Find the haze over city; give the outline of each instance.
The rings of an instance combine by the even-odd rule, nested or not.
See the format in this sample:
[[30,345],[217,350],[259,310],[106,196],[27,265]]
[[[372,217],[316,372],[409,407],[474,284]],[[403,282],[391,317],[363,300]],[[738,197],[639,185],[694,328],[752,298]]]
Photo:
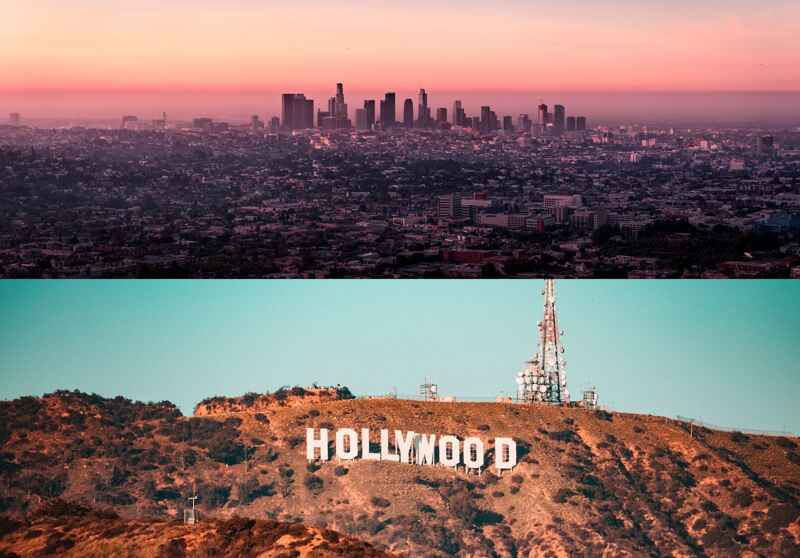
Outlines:
[[68,5],[50,0],[30,4],[1,0],[7,23],[0,30],[0,105],[32,119],[74,118],[93,119],[118,118],[123,112],[156,118],[163,110],[178,119],[204,115],[234,121],[247,119],[250,114],[277,115],[279,91],[303,91],[321,103],[335,82],[344,82],[353,101],[377,97],[385,91],[397,91],[400,99],[425,86],[434,105],[449,106],[460,97],[471,110],[488,103],[509,114],[532,112],[538,100],[566,103],[580,112],[593,114],[596,123],[643,122],[798,125],[800,78],[794,59],[800,49],[795,27],[800,11],[795,2],[739,0],[724,2],[598,2],[589,7],[578,1],[506,2],[501,11],[489,2],[414,1],[401,4],[382,2],[328,2],[179,1],[166,4],[148,0],[123,7],[94,0],[79,0]]

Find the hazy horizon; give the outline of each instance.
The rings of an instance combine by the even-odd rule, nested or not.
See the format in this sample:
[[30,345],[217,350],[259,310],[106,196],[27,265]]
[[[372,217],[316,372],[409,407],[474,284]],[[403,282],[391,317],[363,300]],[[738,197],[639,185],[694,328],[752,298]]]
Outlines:
[[[481,106],[488,104],[501,115],[517,116],[525,112],[535,119],[537,104],[541,101],[549,105],[564,104],[568,114],[586,116],[591,126],[631,123],[688,127],[711,126],[758,126],[788,128],[800,126],[800,92],[592,92],[548,91],[512,92],[476,90],[448,91],[427,88],[431,108],[446,107],[450,113],[454,99],[461,99],[468,114],[479,115]],[[38,121],[62,121],[73,122],[101,121],[110,125],[118,123],[123,115],[136,115],[145,120],[159,118],[164,111],[170,120],[189,120],[194,117],[205,116],[234,123],[245,123],[254,113],[265,119],[280,115],[280,92],[302,92],[315,101],[315,109],[324,108],[328,99],[336,90],[333,82],[328,88],[314,90],[288,86],[281,90],[249,92],[46,92],[0,93],[0,115],[16,112],[22,113],[23,123],[36,125]],[[380,100],[386,91],[392,90],[397,93],[399,119],[404,98],[412,98],[416,107],[418,89],[408,90],[391,88],[370,90],[351,89],[345,81],[345,94],[351,118],[366,98]]]
[[405,97],[415,98],[419,87],[429,91],[431,106],[451,109],[454,98],[463,100],[468,114],[478,114],[482,105],[490,104],[499,115],[535,114],[539,100],[566,105],[568,114],[584,115],[594,124],[644,123],[687,127],[723,125],[792,127],[800,125],[800,74],[796,60],[800,39],[796,31],[800,4],[789,0],[654,0],[646,4],[632,0],[585,2],[578,0],[510,0],[499,5],[478,0],[409,0],[403,4],[379,1],[345,0],[334,3],[317,0],[259,2],[254,0],[146,0],[121,6],[98,0],[20,2],[0,0],[6,23],[0,25],[0,116],[17,111],[31,123],[37,119],[119,119],[126,113],[153,120],[165,112],[177,120],[203,116],[243,123],[254,113],[267,118],[279,114],[278,93],[303,92],[315,100],[315,108],[323,107],[338,81],[344,83],[351,116],[365,98],[379,99],[385,91],[397,91],[399,112]]

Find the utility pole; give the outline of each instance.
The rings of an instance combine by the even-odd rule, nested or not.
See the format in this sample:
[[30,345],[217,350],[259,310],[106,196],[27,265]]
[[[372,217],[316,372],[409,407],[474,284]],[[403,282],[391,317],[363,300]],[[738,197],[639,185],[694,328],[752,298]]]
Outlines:
[[196,494],[193,487],[193,496],[188,498],[192,503],[192,507],[190,516],[186,519],[186,513],[184,513],[184,522],[192,525],[196,524],[196,512],[195,505],[196,501],[199,497]]

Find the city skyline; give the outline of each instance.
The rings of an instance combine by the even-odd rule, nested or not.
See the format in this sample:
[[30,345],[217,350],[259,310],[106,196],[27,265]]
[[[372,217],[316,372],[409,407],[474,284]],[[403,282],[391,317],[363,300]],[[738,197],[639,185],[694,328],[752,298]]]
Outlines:
[[[671,127],[752,127],[789,128],[800,126],[800,116],[796,109],[800,102],[800,93],[582,93],[534,91],[513,94],[493,92],[447,91],[426,88],[430,107],[444,107],[451,111],[455,100],[461,100],[465,112],[480,113],[480,107],[489,104],[500,114],[516,116],[526,113],[535,120],[538,103],[564,104],[571,113],[591,115],[593,124],[606,125],[640,124]],[[156,119],[166,113],[170,121],[188,122],[197,117],[207,117],[237,124],[249,122],[254,113],[268,121],[273,116],[282,116],[281,94],[287,91],[297,91],[301,88],[288,86],[282,90],[253,93],[222,94],[165,92],[161,93],[0,93],[0,102],[6,119],[10,113],[20,113],[20,124],[45,127],[79,125],[107,127],[123,115],[136,115],[145,120]],[[365,99],[380,100],[387,91],[394,91],[399,102],[397,108],[402,122],[402,100],[417,97],[419,87],[412,90],[388,87],[360,92],[347,85],[351,119],[355,126],[355,109],[361,108]],[[332,83],[321,90],[304,90],[307,97],[318,101],[314,108],[324,108],[326,99],[330,97]]]
[[[346,384],[358,394],[413,393],[426,376],[439,384],[442,395],[492,398],[515,393],[515,375],[537,347],[536,322],[541,319],[543,281],[443,282],[179,282],[43,283],[25,281],[0,283],[0,298],[8,302],[0,328],[0,367],[4,372],[2,399],[68,388],[145,400],[171,399],[187,414],[203,397],[279,389],[282,385]],[[792,404],[798,391],[800,283],[767,281],[622,281],[557,281],[557,305],[569,367],[568,386],[577,399],[584,388],[597,385],[601,404],[614,410],[671,416],[682,415],[733,428],[800,431],[800,410]]]
[[788,0],[687,2],[615,3],[604,1],[589,7],[578,1],[509,2],[499,11],[489,3],[434,0],[406,6],[350,0],[333,6],[321,1],[259,3],[246,0],[159,3],[149,0],[121,9],[96,0],[81,0],[68,5],[50,0],[27,5],[3,0],[3,11],[14,24],[0,29],[0,40],[11,48],[0,51],[1,90],[109,91],[281,89],[290,81],[303,89],[323,88],[329,82],[348,81],[356,91],[393,81],[399,88],[413,90],[422,81],[432,89],[467,89],[479,87],[512,91],[540,89],[638,91],[800,91],[800,78],[793,59],[799,44],[793,24],[800,14],[797,4]]
[[[548,113],[548,105],[541,101],[532,120],[529,113],[521,113],[517,116],[499,115],[488,105],[481,105],[479,115],[471,116],[464,110],[462,100],[454,99],[449,117],[447,107],[436,107],[434,117],[426,89],[419,88],[417,106],[411,97],[404,98],[402,112],[398,113],[396,91],[387,91],[381,99],[364,99],[362,108],[355,108],[351,120],[342,82],[337,82],[335,96],[328,98],[327,107],[324,111],[320,103],[314,112],[314,99],[309,98],[303,93],[281,93],[281,115],[271,117],[268,126],[255,115],[251,116],[251,127],[256,131],[268,128],[271,132],[303,130],[315,128],[322,130],[346,130],[354,128],[363,131],[378,129],[404,128],[433,129],[468,128],[485,133],[498,131],[531,133],[538,136],[587,131],[587,117],[582,115],[572,115],[567,119],[564,105],[555,104],[552,111]],[[213,125],[210,118],[193,119],[193,128],[205,128]],[[165,115],[162,120],[154,121],[160,129],[167,124]],[[134,117],[123,117],[122,126],[125,129],[125,119]],[[376,102],[380,112],[375,112]]]

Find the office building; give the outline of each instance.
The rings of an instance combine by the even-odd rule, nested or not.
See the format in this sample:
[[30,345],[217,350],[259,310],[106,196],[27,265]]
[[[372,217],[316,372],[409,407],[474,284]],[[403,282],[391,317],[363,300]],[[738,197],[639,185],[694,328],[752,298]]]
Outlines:
[[519,130],[526,133],[530,133],[532,128],[532,123],[530,118],[528,114],[520,114],[518,118],[518,126]]
[[456,193],[454,194],[442,195],[437,197],[437,209],[436,213],[438,218],[443,219],[456,219],[460,217],[461,209],[461,195]]
[[371,127],[368,121],[368,114],[367,110],[362,108],[363,109],[356,109],[355,113],[356,127],[357,130],[370,130]]
[[421,128],[429,127],[431,123],[431,113],[428,104],[428,99],[426,89],[420,89],[418,97],[418,126]]
[[587,128],[586,117],[582,116],[578,116],[576,119],[576,129],[579,131],[585,131]]
[[566,130],[569,131],[575,131],[576,129],[576,121],[575,117],[572,116],[568,116],[566,120]]
[[351,128],[351,123],[348,113],[348,107],[345,101],[342,83],[336,83],[336,94],[328,99],[328,108],[326,112],[320,111],[318,113],[317,124],[321,129],[330,130]]
[[334,108],[334,114],[337,118],[341,118],[348,119],[348,108],[344,98],[343,85],[342,83],[336,83],[336,92]]
[[375,110],[375,100],[364,100],[364,109],[366,112],[367,125],[367,129],[373,129],[375,122],[376,111]]
[[544,130],[549,120],[548,111],[548,106],[545,104],[541,104],[538,106],[537,119],[537,124]]
[[380,121],[383,128],[390,128],[396,125],[396,94],[393,92],[387,92],[384,99],[380,104]]
[[409,128],[413,128],[414,124],[414,116],[413,103],[412,99],[408,98],[404,100],[403,115],[403,123],[404,127]]
[[464,126],[465,117],[461,100],[455,100],[453,105],[452,114],[452,122],[453,126]]
[[496,114],[494,111],[492,111],[490,106],[481,106],[480,128],[482,132],[492,132],[498,129],[498,122]]
[[437,109],[436,114],[436,123],[440,125],[443,124],[447,123],[448,120],[447,115],[447,109],[443,107]]
[[513,120],[511,116],[504,116],[503,119],[503,131],[506,132],[513,132],[514,130],[513,124]]
[[565,107],[562,105],[554,105],[554,115],[553,119],[554,129],[556,134],[560,134],[564,131],[565,127]]
[[313,100],[307,99],[304,94],[288,93],[282,95],[282,105],[281,128],[286,131],[306,129],[314,127],[313,116],[314,115]]
[[284,93],[281,98],[282,102],[281,123],[283,129],[290,130],[293,121],[294,107],[294,99],[297,94],[291,93]]

